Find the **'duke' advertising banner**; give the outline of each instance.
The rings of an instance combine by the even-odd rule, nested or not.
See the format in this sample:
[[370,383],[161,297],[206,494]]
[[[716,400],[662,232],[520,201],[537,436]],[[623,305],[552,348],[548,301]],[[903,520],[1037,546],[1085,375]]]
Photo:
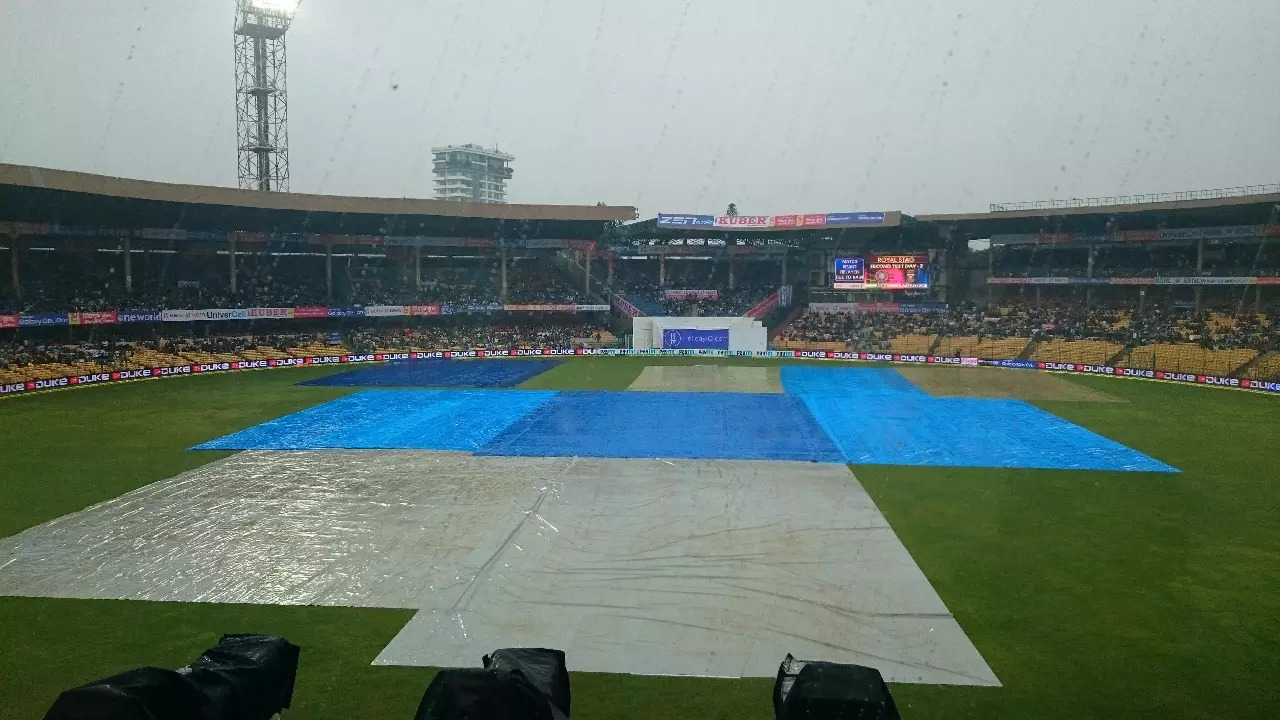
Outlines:
[[686,329],[663,329],[662,348],[667,349],[712,349],[727,350],[729,346],[729,329]]

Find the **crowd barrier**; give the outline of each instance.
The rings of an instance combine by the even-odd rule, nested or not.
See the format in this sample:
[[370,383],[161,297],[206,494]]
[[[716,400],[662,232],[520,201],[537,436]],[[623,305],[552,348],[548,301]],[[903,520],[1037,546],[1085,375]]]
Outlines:
[[1249,390],[1280,395],[1280,382],[1076,363],[1021,360],[996,360],[968,357],[809,350],[755,351],[586,348],[521,348],[515,349],[440,350],[391,353],[349,354],[207,363],[113,371],[4,384],[0,384],[0,397],[44,391],[137,380],[258,369],[348,364],[405,360],[596,356],[690,356],[792,359],[821,359],[838,361],[969,366],[986,366],[1143,379]]

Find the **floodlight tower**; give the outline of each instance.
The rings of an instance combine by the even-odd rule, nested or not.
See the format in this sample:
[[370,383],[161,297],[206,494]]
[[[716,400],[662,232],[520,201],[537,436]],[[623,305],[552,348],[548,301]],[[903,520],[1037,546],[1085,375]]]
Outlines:
[[289,191],[285,34],[300,0],[236,0],[235,29],[238,171],[239,188],[266,191]]

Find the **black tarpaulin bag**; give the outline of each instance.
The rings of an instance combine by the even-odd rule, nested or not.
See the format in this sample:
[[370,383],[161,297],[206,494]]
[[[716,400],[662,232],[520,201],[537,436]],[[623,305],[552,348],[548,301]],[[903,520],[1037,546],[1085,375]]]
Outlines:
[[204,701],[199,692],[180,674],[172,670],[143,666],[61,693],[45,716],[45,720],[168,720],[172,718],[202,718]]
[[414,720],[557,720],[549,700],[518,671],[468,668],[440,670],[423,695]]
[[773,700],[776,720],[901,720],[887,686],[879,671],[868,667],[818,661],[799,661],[789,654],[780,666],[773,694]]
[[570,715],[570,682],[563,651],[543,648],[506,648],[497,650],[483,658],[484,667],[493,669],[518,670],[566,717]]
[[299,648],[281,637],[255,634],[229,634],[222,637],[217,645],[207,650],[189,666],[178,671],[205,697],[205,717],[251,720],[266,720],[281,709],[290,707],[296,676]]

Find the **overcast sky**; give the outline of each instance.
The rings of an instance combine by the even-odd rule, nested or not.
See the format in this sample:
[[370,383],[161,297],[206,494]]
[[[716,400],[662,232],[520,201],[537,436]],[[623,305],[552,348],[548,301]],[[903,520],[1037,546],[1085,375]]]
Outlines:
[[[515,154],[511,202],[635,204],[644,217],[661,212],[720,213],[732,201],[745,213],[901,210],[912,214],[984,209],[995,202],[1182,190],[1280,182],[1280,42],[1274,41],[1276,0],[976,0],[901,1],[620,0],[304,0],[288,35],[291,185],[294,192],[430,197],[432,145],[474,142]],[[174,182],[235,186],[233,0],[0,0],[0,161]]]

